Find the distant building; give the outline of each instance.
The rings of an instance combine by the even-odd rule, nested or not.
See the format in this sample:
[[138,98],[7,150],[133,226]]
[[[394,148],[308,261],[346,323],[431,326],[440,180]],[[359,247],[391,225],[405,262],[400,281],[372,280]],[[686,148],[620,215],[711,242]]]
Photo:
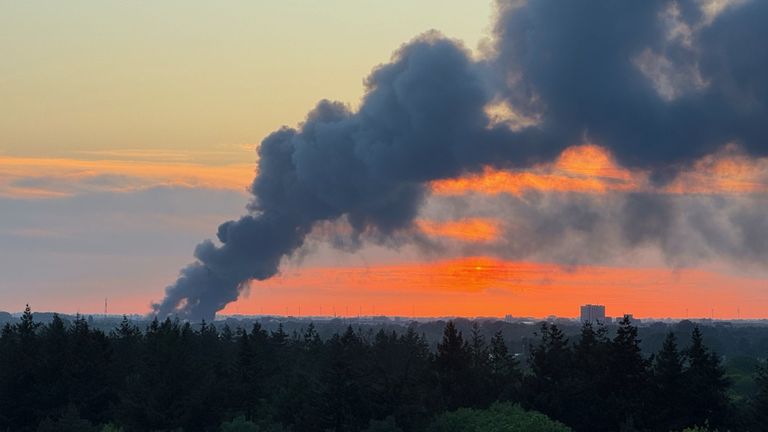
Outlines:
[[589,322],[594,323],[605,323],[605,305],[596,305],[588,304],[586,305],[582,305],[580,309],[580,321],[583,323]]

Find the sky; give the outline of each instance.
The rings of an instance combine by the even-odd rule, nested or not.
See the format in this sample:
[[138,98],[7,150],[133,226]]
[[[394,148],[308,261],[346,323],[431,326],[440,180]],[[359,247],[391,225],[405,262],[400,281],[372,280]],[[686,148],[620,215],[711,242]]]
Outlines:
[[[498,28],[515,12],[485,1],[399,1],[161,2],[76,1],[61,3],[36,1],[0,2],[0,226],[0,310],[19,311],[28,302],[33,309],[102,314],[106,297],[110,313],[148,313],[193,260],[193,252],[202,239],[216,238],[219,223],[267,209],[266,199],[253,211],[251,182],[272,166],[256,153],[263,139],[283,125],[300,129],[322,115],[349,117],[377,112],[375,90],[384,86],[385,73],[367,78],[378,65],[397,65],[409,55],[432,60],[430,48],[443,46],[433,29],[446,37],[448,54],[460,40],[472,73],[494,49],[504,54],[495,40],[509,37]],[[492,316],[575,316],[581,303],[605,303],[608,314],[663,317],[757,318],[768,312],[768,274],[763,230],[768,199],[768,163],[763,146],[722,141],[675,162],[675,175],[659,183],[654,158],[607,140],[620,134],[607,131],[524,164],[497,164],[493,161],[434,175],[405,174],[409,188],[419,178],[418,212],[393,230],[366,212],[362,228],[353,222],[356,206],[340,205],[339,217],[317,217],[297,247],[279,256],[279,273],[237,282],[236,301],[225,301],[218,313],[315,315]],[[683,100],[688,93],[705,92],[709,72],[675,67],[672,51],[664,57],[650,48],[633,52],[631,62],[664,101]],[[563,123],[553,99],[542,114],[515,106],[515,88],[484,105],[488,121],[516,131],[549,116]],[[718,25],[718,17],[741,5],[713,1],[703,2],[704,17],[687,26],[675,24],[675,44]],[[675,213],[631,212],[626,209],[653,207],[661,199]],[[324,98],[340,101],[350,113],[337,114],[338,108],[314,108]],[[543,100],[559,86],[530,80]],[[625,230],[627,219],[642,230]],[[696,146],[697,136],[685,135]]]

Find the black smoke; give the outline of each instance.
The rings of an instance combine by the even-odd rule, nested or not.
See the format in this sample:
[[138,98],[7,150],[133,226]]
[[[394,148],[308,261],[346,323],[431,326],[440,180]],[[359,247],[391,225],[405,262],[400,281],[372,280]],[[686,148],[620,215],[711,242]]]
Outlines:
[[[384,237],[410,228],[425,199],[427,182],[477,171],[488,165],[500,168],[515,168],[552,160],[566,147],[587,141],[608,147],[625,166],[647,169],[661,182],[699,158],[733,142],[752,155],[767,154],[768,51],[760,48],[768,33],[768,3],[755,1],[729,8],[710,22],[697,1],[650,0],[641,2],[536,0],[525,3],[500,2],[493,51],[477,61],[457,42],[430,32],[401,47],[390,63],[377,67],[368,78],[366,95],[356,113],[341,104],[322,100],[297,129],[284,128],[265,138],[259,149],[258,173],[251,188],[254,198],[245,217],[220,225],[217,235],[220,244],[205,240],[195,249],[195,262],[182,270],[178,280],[166,289],[166,296],[154,309],[158,315],[176,314],[191,319],[211,319],[216,312],[237,298],[245,283],[275,276],[281,260],[301,247],[316,222],[346,219],[356,236],[370,232]],[[501,103],[532,120],[523,127],[496,122],[486,112],[486,106]],[[663,211],[657,220],[641,220],[649,233],[632,240],[642,242],[656,235],[665,223]]]
[[535,0],[520,6],[502,3],[500,19],[496,25],[498,59],[493,59],[502,81],[515,83],[501,90],[512,106],[527,112],[539,113],[544,117],[543,126],[572,139],[585,135],[591,142],[609,148],[623,166],[649,169],[661,175],[715,151],[726,142],[737,143],[752,154],[765,155],[768,151],[765,138],[768,134],[768,78],[768,51],[760,47],[768,36],[768,27],[762,24],[768,16],[768,2],[754,1],[728,8],[711,23],[705,23],[699,7],[704,1],[681,1],[651,0],[639,2],[617,2],[606,0],[583,2],[562,2],[555,0]]

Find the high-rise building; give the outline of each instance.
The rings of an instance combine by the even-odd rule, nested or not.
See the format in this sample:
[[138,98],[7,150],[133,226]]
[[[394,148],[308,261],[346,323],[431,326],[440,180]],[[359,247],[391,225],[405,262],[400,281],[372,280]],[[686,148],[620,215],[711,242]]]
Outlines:
[[596,323],[605,323],[605,305],[598,305],[588,304],[580,306],[580,321],[583,323],[587,322]]

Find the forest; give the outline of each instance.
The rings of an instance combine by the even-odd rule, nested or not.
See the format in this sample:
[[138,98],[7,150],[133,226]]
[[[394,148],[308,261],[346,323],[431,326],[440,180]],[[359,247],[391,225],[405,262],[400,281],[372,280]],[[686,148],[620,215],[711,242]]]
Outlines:
[[444,323],[440,340],[433,346],[414,324],[402,330],[347,328],[323,337],[311,322],[300,330],[266,329],[257,323],[245,328],[155,319],[143,328],[126,318],[109,332],[93,327],[84,316],[70,321],[55,315],[46,323],[37,322],[28,307],[20,319],[5,324],[0,335],[0,431],[101,431],[341,432],[586,431],[768,431],[768,369],[764,361],[753,370],[755,387],[748,395],[736,395],[721,356],[705,344],[700,328],[693,325],[684,340],[678,333],[667,333],[657,352],[643,352],[637,327],[627,317],[612,329],[586,322],[577,334],[567,334],[556,324],[542,322],[521,357],[513,354],[510,341],[500,330],[487,337],[476,322],[464,332],[452,321]]

